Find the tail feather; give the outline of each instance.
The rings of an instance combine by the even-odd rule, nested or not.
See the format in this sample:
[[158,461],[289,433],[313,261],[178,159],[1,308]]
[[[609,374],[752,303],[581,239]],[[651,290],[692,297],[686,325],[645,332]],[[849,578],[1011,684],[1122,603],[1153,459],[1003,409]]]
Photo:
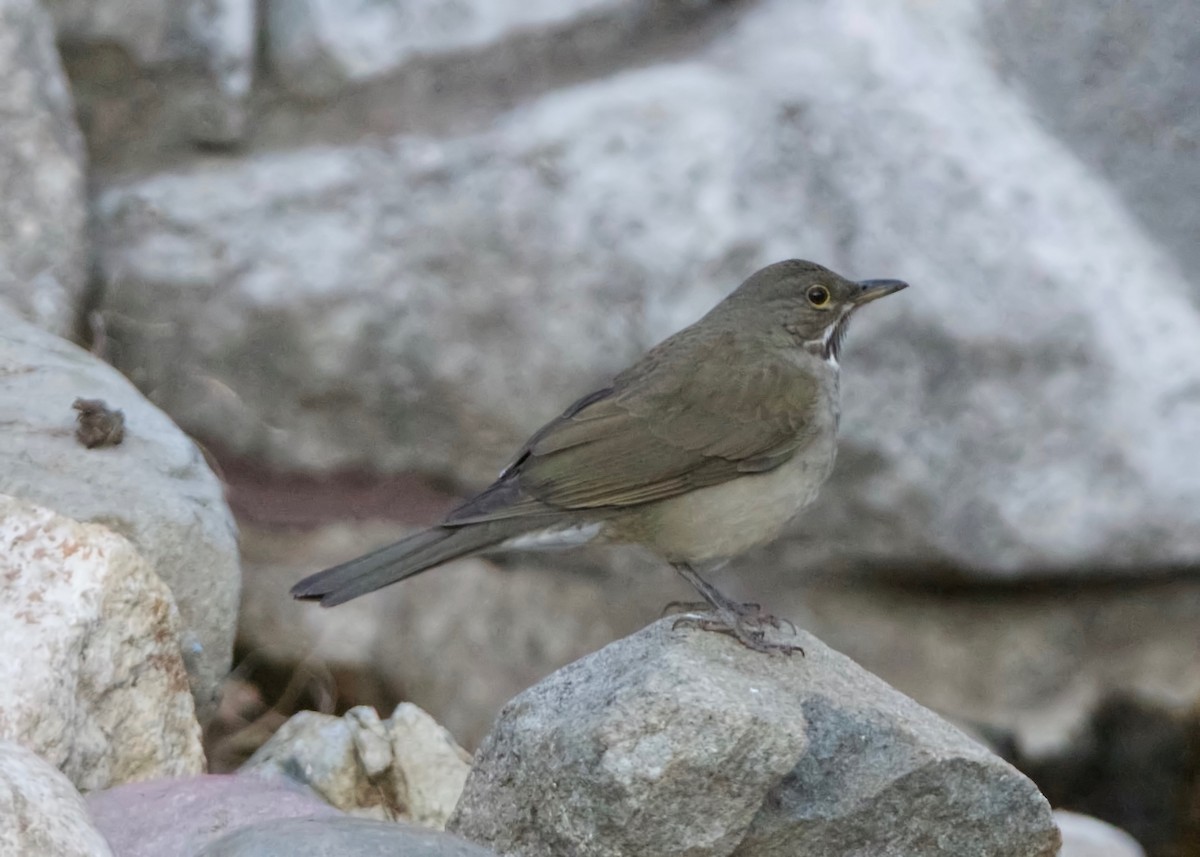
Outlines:
[[498,544],[513,533],[489,523],[459,527],[436,527],[417,533],[402,540],[303,579],[290,589],[293,597],[303,600],[318,600],[323,607],[332,607],[412,576],[446,562]]

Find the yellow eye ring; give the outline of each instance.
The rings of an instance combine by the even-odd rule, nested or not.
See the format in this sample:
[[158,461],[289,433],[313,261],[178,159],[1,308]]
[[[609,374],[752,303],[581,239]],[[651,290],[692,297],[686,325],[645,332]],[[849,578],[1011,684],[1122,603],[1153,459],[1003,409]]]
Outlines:
[[808,300],[812,306],[819,308],[825,307],[829,303],[831,296],[829,291],[825,286],[817,285],[809,288],[806,294]]

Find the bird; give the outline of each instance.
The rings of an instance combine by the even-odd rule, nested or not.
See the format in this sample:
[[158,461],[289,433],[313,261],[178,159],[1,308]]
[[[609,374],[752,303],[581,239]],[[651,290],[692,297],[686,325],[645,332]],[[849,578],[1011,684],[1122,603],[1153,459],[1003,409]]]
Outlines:
[[531,435],[492,484],[454,509],[437,525],[301,580],[290,590],[293,597],[332,607],[467,555],[537,548],[565,548],[587,544],[639,544],[669,564],[704,598],[676,620],[731,636],[755,652],[790,653],[800,647],[770,639],[768,629],[781,627],[780,621],[757,604],[734,601],[704,579],[699,572],[776,538],[802,509],[812,503],[834,467],[839,419],[839,359],[851,317],[864,305],[908,287],[904,281],[892,279],[849,280],[814,262],[791,258],[759,269],[698,321],[657,344],[605,386],[587,394]]

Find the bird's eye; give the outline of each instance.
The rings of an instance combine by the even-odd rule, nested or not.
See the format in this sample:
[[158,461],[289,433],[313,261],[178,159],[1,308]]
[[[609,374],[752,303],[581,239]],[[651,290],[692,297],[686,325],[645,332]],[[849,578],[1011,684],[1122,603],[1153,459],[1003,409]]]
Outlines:
[[818,308],[826,306],[830,300],[830,292],[826,287],[818,285],[812,287],[807,291],[806,296],[809,301],[813,306]]

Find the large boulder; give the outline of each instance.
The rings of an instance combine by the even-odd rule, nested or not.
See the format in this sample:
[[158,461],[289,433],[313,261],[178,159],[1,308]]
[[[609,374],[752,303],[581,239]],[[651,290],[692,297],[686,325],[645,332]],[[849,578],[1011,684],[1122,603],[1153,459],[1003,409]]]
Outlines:
[[759,855],[956,855],[1054,857],[1060,840],[1048,805],[1030,781],[962,733],[805,633],[798,634],[805,656],[764,657],[719,634],[674,628],[667,618],[560,671],[509,702],[479,751],[449,829],[504,853],[532,857],[544,855]]
[[1180,258],[1195,297],[1200,304],[1200,243],[1195,240],[1199,220],[1192,190],[1200,185],[1200,160],[1194,156],[1200,141],[1200,116],[1195,95],[1200,89],[1200,64],[1195,60],[1200,49],[1195,5],[1189,0],[1159,0],[1132,4],[1114,0],[1095,0],[1064,16],[1039,0],[1004,0],[980,5],[983,32],[990,54],[1003,74],[1018,84],[1038,114],[1088,165],[1109,180],[1139,221]]
[[1193,358],[1200,322],[1181,272],[1144,234],[1109,190],[1040,126],[1020,97],[999,78],[961,16],[871,3],[776,0],[745,6],[720,36],[687,57],[553,92],[501,117],[485,131],[444,140],[408,137],[377,143],[266,154],[236,163],[202,164],[113,187],[98,203],[106,316],[117,344],[113,359],[190,431],[280,468],[418,470],[476,485],[488,479],[525,434],[662,337],[696,318],[757,266],[786,256],[810,256],[852,276],[902,276],[915,287],[857,324],[844,363],[843,460],[821,503],[799,523],[796,559],[809,564],[830,556],[911,569],[952,566],[982,575],[1084,574],[1172,567],[1200,556],[1200,462],[1179,452],[1200,445],[1200,365]]
[[37,0],[0,0],[0,116],[0,250],[0,304],[5,303],[38,325],[65,336],[73,331],[80,310],[87,277],[84,145],[74,119],[73,104],[55,46],[53,25]]
[[16,857],[51,855],[55,857],[115,857],[103,836],[92,826],[84,801],[64,775],[24,746],[7,741],[0,741],[0,854]]
[[130,542],[100,524],[83,524],[0,494],[0,580],[5,580],[5,597],[0,600],[0,649],[13,655],[0,660],[0,738],[24,744],[61,769],[78,789],[91,790],[140,779],[200,772],[205,764],[200,731],[180,651],[179,618],[169,591]]
[[[179,610],[183,655],[202,724],[212,715],[219,683],[229,670],[236,621],[240,572],[235,527],[220,484],[196,445],[113,368],[79,348],[0,311],[0,410],[4,415],[6,442],[0,445],[0,492],[26,499],[83,523],[98,523],[126,537],[169,589]],[[88,449],[74,437],[76,412],[71,407],[76,398],[104,400],[110,408],[124,413],[124,439],[119,445]]]

